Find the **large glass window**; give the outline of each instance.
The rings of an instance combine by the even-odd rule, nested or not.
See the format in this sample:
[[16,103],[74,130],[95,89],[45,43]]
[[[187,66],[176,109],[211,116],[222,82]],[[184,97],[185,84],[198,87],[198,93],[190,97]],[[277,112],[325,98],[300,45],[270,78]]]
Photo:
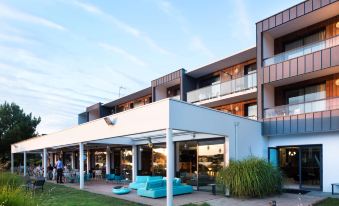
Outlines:
[[126,178],[130,180],[132,179],[132,149],[130,148],[123,148],[121,151],[121,174],[122,174],[124,178]]
[[292,90],[289,90],[285,92],[286,100],[286,104],[290,105],[289,106],[289,114],[298,114],[303,113],[320,111],[324,110],[326,106],[326,102],[324,101],[320,101],[326,98],[326,87],[325,83],[321,83],[323,84],[319,84],[296,89]]
[[283,174],[283,187],[286,189],[321,189],[321,175],[322,161],[321,156],[322,150],[322,146],[311,145],[309,146],[303,146],[283,147],[279,147],[279,166]]
[[178,142],[176,145],[176,165],[177,177],[180,177],[184,183],[194,186],[196,189],[210,191],[211,187],[209,184],[214,184],[216,175],[224,166],[224,161],[225,147],[223,139],[215,139],[213,140],[190,141]]
[[287,51],[301,47],[309,44],[324,40],[325,38],[325,30],[322,30],[318,32],[312,34],[298,39],[291,42],[288,42],[284,44],[284,50]]
[[155,144],[150,147],[149,145],[142,145],[138,147],[138,151],[139,155],[138,156],[139,160],[138,169],[138,173],[141,175],[151,175],[166,176],[166,145],[164,144]]

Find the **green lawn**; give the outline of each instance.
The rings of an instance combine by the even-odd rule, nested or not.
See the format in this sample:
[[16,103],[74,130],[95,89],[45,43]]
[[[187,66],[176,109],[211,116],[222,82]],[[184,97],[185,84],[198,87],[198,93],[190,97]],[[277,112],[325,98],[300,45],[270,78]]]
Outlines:
[[104,206],[108,205],[113,206],[119,206],[123,205],[130,206],[142,205],[140,204],[134,203],[108,196],[96,194],[71,188],[61,185],[50,183],[46,183],[44,187],[44,191],[36,191],[35,196],[42,205],[55,206],[79,206],[83,205],[100,206]]
[[316,206],[338,206],[339,204],[339,199],[335,198],[328,198],[324,200],[315,205]]

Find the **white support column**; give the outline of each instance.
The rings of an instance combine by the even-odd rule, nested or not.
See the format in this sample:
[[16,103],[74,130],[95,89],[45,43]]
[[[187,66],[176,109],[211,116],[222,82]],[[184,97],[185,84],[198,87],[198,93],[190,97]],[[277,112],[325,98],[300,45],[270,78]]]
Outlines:
[[11,172],[13,175],[14,171],[14,155],[11,151]]
[[134,145],[132,147],[132,179],[134,183],[136,181],[137,171],[137,147],[138,146]]
[[43,150],[43,168],[44,174],[43,172],[44,178],[48,179],[47,178],[47,157],[48,153],[47,155],[47,150],[45,147]]
[[87,166],[86,169],[87,174],[89,174],[90,168],[90,152],[91,151],[87,150],[86,163]]
[[72,151],[71,156],[71,167],[73,171],[75,168],[75,155],[74,151]]
[[110,164],[110,152],[111,154],[110,148],[111,147],[107,146],[106,151],[106,175],[109,175],[110,173],[110,167],[111,169]]
[[84,189],[84,147],[83,143],[79,143],[79,165],[80,181],[80,189]]
[[166,157],[167,161],[167,171],[166,169],[167,177],[167,198],[166,205],[169,206],[173,206],[173,187],[174,169],[174,145],[173,141],[172,130],[171,128],[167,128],[166,131],[166,139],[167,155]]
[[23,154],[24,156],[24,161],[23,159],[24,163],[23,162],[24,166],[24,176],[28,175],[27,174],[27,167],[26,169],[27,165],[27,159],[26,155],[27,157],[26,152],[25,150]]

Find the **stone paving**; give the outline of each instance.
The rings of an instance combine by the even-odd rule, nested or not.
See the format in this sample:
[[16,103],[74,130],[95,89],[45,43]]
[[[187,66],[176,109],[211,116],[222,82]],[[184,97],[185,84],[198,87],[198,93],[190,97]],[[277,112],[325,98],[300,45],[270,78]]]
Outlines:
[[[206,202],[212,206],[269,206],[271,201],[275,200],[278,206],[298,206],[301,202],[303,206],[308,206],[320,201],[329,196],[325,195],[320,195],[323,193],[316,194],[312,194],[312,193],[300,196],[296,194],[283,193],[282,195],[260,199],[252,199],[248,200],[244,199],[229,198],[217,195],[215,196],[208,192],[195,191],[191,194],[180,195],[178,196],[174,196],[174,205],[183,205],[191,203],[202,204],[200,203]],[[166,198],[153,199],[151,198],[141,197],[137,195],[135,190],[128,194],[124,195],[117,195],[112,193],[112,188],[117,185],[112,183],[107,183],[103,181],[91,181],[89,182],[85,182],[85,190],[94,193],[101,194],[122,199],[147,205],[156,206],[162,206],[166,205]],[[64,184],[67,186],[77,189],[79,189],[79,184]],[[298,199],[301,198],[301,201]]]
[[[326,197],[324,197],[305,195],[300,196],[296,194],[283,193],[282,195],[267,198],[246,200],[231,198],[222,198],[214,200],[206,201],[208,203],[212,206],[223,206],[221,205],[230,206],[269,206],[271,201],[275,200],[277,206],[308,206],[320,201],[324,199]],[[301,200],[298,199],[301,198]]]

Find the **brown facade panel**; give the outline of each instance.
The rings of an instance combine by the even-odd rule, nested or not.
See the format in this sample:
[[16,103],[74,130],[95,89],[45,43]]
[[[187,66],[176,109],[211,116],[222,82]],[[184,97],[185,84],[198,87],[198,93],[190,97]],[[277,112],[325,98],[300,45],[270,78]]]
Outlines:
[[302,133],[306,131],[306,117],[305,119],[306,115],[304,114],[299,114],[298,117],[298,132]]
[[298,74],[303,74],[305,71],[305,56],[301,56],[303,57],[300,57],[297,59],[298,63]]
[[322,112],[315,112],[313,115],[314,119],[313,121],[313,125],[314,131],[318,132],[322,130]]
[[339,46],[335,46],[337,47],[332,47],[331,50],[331,66],[338,66],[339,64],[339,57],[338,59],[339,55]]
[[267,18],[266,20],[263,21],[263,31],[264,31],[268,30],[269,26],[269,22]]
[[282,63],[278,63],[276,67],[277,78],[275,79],[279,80],[283,78],[283,67]]
[[291,78],[292,76],[296,76],[298,73],[298,63],[297,58],[290,60],[290,74]]
[[271,64],[269,73],[270,77],[269,81],[271,82],[276,80],[276,65],[272,65]]
[[269,18],[269,28],[272,28],[276,26],[275,23],[275,16],[273,16]]
[[290,71],[289,64],[290,62],[289,61],[285,61],[284,63],[283,61],[283,78],[288,78],[290,75]]
[[312,11],[312,0],[309,0],[304,3],[305,5],[305,13],[308,13]]
[[326,49],[322,51],[322,57],[321,55],[322,63],[322,68],[327,68],[331,66],[331,62],[329,61],[331,61],[330,54],[330,49]]
[[313,59],[314,57],[313,64],[314,64],[313,67],[314,71],[320,70],[321,68],[321,61],[322,63],[321,56],[321,51],[320,51],[313,53]]
[[297,5],[297,15],[298,17],[304,15],[304,4],[301,4]]
[[277,122],[276,127],[277,125],[276,132],[278,135],[280,134],[283,134],[284,132],[284,121],[283,117],[277,117]]
[[306,73],[314,71],[313,70],[313,54],[308,54],[307,56],[306,54],[305,61],[305,71]]
[[307,114],[306,115],[305,131],[308,132],[312,132],[314,130],[313,126],[313,122],[314,118],[313,117],[313,113],[309,113]]
[[322,114],[322,130],[325,131],[329,131],[331,126],[331,111],[323,111]]
[[339,109],[335,110],[332,110],[331,113],[331,130],[338,130],[339,128]]
[[284,122],[284,134],[287,134],[291,133],[291,127],[290,122],[291,124],[290,116],[285,116],[284,118],[283,116]]
[[319,8],[320,8],[321,4],[321,0],[313,0],[313,10],[315,10]]
[[277,119],[275,118],[271,118],[270,121],[270,131],[269,129],[270,134],[276,134],[277,132]]
[[287,10],[283,12],[283,23],[287,22],[288,20],[289,22],[289,10]]
[[297,13],[296,8],[298,7],[292,7],[290,10],[290,20],[294,19],[295,17],[296,19]]
[[290,118],[291,132],[292,133],[298,133],[298,116],[296,115],[292,115]]
[[268,83],[269,81],[269,67],[264,67],[264,83]]
[[324,6],[330,3],[330,1],[328,0],[322,0],[321,5],[322,6]]
[[283,20],[282,15],[282,13],[280,13],[276,15],[276,26],[280,25],[281,23],[282,25],[282,18]]

